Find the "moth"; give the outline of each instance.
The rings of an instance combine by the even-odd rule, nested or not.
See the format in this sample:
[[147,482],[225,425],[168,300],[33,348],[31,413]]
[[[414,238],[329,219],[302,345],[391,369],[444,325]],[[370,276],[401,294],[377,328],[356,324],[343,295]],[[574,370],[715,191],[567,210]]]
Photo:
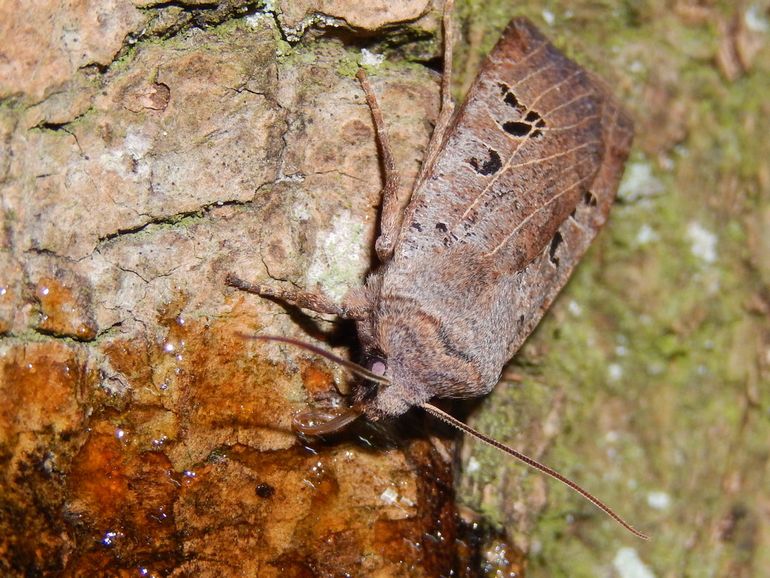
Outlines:
[[595,497],[553,470],[474,430],[429,402],[434,398],[466,398],[487,395],[499,380],[503,367],[533,330],[608,217],[633,137],[633,123],[603,82],[560,53],[526,18],[513,19],[483,64],[461,107],[455,114],[449,90],[451,79],[451,3],[444,11],[444,68],[441,109],[423,164],[405,210],[401,211],[397,194],[400,182],[377,99],[363,69],[357,74],[372,114],[385,170],[379,236],[374,247],[380,264],[367,278],[363,287],[351,289],[340,304],[320,292],[249,283],[230,274],[229,285],[306,309],[354,320],[364,358],[359,366],[311,345],[290,338],[264,337],[304,347],[344,365],[363,379],[355,387],[351,407],[339,409],[310,409],[295,417],[295,428],[301,433],[315,435],[336,431],[361,415],[373,420],[398,417],[415,406],[508,453],[576,490],[638,537],[646,538]]

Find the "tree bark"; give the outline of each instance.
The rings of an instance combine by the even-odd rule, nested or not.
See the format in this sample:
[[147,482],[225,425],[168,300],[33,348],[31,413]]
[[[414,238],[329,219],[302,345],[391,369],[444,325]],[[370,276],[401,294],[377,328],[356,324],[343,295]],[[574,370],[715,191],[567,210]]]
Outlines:
[[[469,2],[457,5],[457,93],[461,93],[510,16],[528,14],[567,53],[608,80],[638,122],[636,146],[611,220],[571,282],[491,396],[469,415],[474,426],[543,460],[583,484],[655,538],[649,545],[635,542],[585,502],[493,452],[464,441],[458,487],[462,517],[455,507],[451,436],[420,415],[383,427],[362,423],[334,439],[302,444],[290,431],[292,412],[334,396],[348,381],[338,367],[298,350],[248,340],[257,331],[313,340],[351,356],[352,327],[232,290],[223,283],[228,272],[250,280],[321,287],[335,298],[360,282],[373,262],[381,173],[371,118],[354,75],[361,63],[369,66],[406,189],[417,173],[438,107],[438,75],[423,65],[440,56],[439,7],[428,0],[373,3],[339,1],[180,3],[115,0],[26,10],[20,1],[0,5],[0,121],[3,245],[0,254],[0,569],[4,575],[397,576],[481,575],[522,570],[525,555],[530,576],[724,575],[752,576],[769,566],[767,469],[770,282],[770,230],[768,2],[732,8],[594,3]],[[468,522],[490,531],[483,535],[465,533]]]

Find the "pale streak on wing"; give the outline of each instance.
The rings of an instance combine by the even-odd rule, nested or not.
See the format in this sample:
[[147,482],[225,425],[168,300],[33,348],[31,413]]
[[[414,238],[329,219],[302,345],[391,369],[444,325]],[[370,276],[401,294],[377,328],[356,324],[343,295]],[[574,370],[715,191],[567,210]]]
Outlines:
[[539,157],[531,160],[508,166],[511,168],[519,168],[532,165],[562,157],[592,145],[601,143],[603,141],[597,140],[591,140],[593,141],[588,141],[564,151],[543,157]]
[[[453,230],[457,228],[467,217],[472,210],[477,206],[481,199],[507,171],[510,167],[510,164],[516,156],[518,152],[530,138],[527,134],[526,138],[522,138],[515,148],[504,166],[494,176],[479,193],[468,206],[457,222],[453,227]],[[497,121],[492,117],[488,110],[487,113],[493,122]]]
[[[515,137],[505,134],[512,140],[516,139],[520,141],[512,152],[508,160],[502,169],[498,171],[485,187],[468,206],[458,221],[453,227],[453,232],[459,226],[476,207],[484,196],[509,169],[524,165],[514,165],[510,164],[524,145],[532,138],[529,134],[523,137]],[[540,99],[553,90],[584,73],[583,69],[578,69],[568,76],[540,93],[531,104],[525,106],[527,110],[532,110]],[[574,98],[541,114],[539,112],[541,118],[546,119],[553,115],[553,113],[577,101],[586,96],[592,96],[595,92],[589,91]],[[511,85],[511,91],[536,74],[551,68],[554,64],[550,64],[527,75]],[[538,48],[517,64],[518,65],[547,44],[541,43]],[[491,112],[486,111],[492,121],[496,123],[496,119],[492,118]],[[599,115],[594,115],[590,118],[597,118]],[[577,122],[574,126],[579,126]]]
[[561,126],[553,127],[549,127],[539,128],[540,132],[546,133],[550,132],[551,133],[563,132],[577,128],[586,123],[590,121],[601,117],[598,114],[596,115],[592,115],[585,117],[578,122],[570,125]]
[[[543,91],[533,100],[531,104],[527,105],[527,110],[533,110],[539,101],[545,96],[554,90],[555,90],[566,83],[572,81],[577,76],[578,76],[584,72],[581,70],[577,70],[557,83],[553,84],[547,89]],[[540,116],[544,118],[560,107],[557,107],[550,112],[540,115]],[[517,82],[515,86],[521,84]]]
[[568,187],[564,189],[559,193],[553,196],[545,203],[527,216],[506,236],[504,240],[497,245],[493,250],[484,256],[488,257],[493,255],[502,247],[538,213],[575,188],[583,184],[590,177],[583,177]]
[[592,96],[596,94],[596,92],[592,90],[581,94],[569,100],[550,110],[547,114],[542,116],[552,115],[555,112],[562,109],[567,107],[584,98]]
[[[559,193],[550,198],[543,206],[537,209],[525,217],[503,241],[485,256],[489,256],[493,255],[503,246],[529,221],[536,215],[538,211],[543,209],[553,202],[579,185],[589,177],[583,177]],[[558,179],[562,175],[576,169],[576,168],[591,162],[591,158],[564,167],[561,171],[552,176],[552,180]]]
[[519,150],[531,137],[527,134],[517,146],[506,163],[487,184],[485,187],[468,206],[456,225],[455,229],[478,204],[483,196],[491,189],[498,180],[510,170],[543,162],[568,155],[581,149],[594,144],[599,144],[602,142],[597,140],[588,141],[565,151],[544,157],[540,157],[521,163],[515,164],[511,164]]

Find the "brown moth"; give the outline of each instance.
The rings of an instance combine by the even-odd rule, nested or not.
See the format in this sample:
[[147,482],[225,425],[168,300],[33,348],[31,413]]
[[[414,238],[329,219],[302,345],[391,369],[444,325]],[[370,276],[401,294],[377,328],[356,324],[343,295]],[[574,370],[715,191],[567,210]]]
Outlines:
[[229,275],[229,285],[315,311],[355,320],[364,358],[362,368],[313,346],[287,338],[267,337],[305,347],[344,365],[365,379],[355,387],[352,408],[305,411],[295,419],[295,429],[309,436],[335,431],[362,414],[372,420],[399,416],[416,405],[574,488],[633,533],[645,538],[595,497],[551,469],[473,430],[428,402],[434,398],[468,398],[487,394],[498,382],[503,367],[531,333],[608,217],[632,140],[632,122],[602,82],[558,51],[526,18],[513,19],[484,63],[456,115],[450,98],[451,46],[448,5],[445,9],[445,69],[442,85],[442,110],[407,207],[401,215],[397,194],[399,181],[377,100],[363,70],[358,75],[370,106],[386,169],[380,231],[375,247],[380,264],[367,278],[364,287],[351,290],[339,305],[321,293],[251,284]]

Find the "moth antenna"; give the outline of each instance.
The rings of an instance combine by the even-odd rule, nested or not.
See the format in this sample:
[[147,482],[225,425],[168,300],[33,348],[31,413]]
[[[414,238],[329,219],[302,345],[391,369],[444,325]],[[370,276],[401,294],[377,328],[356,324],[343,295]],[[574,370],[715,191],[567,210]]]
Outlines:
[[650,540],[648,536],[637,530],[624,520],[609,507],[600,500],[574,482],[547,466],[475,430],[463,422],[455,418],[432,404],[424,403],[421,407],[435,417],[487,444],[521,461],[534,469],[543,473],[564,484],[582,496],[601,510],[632,534],[644,540]]
[[304,349],[319,355],[343,367],[354,374],[380,384],[389,385],[390,381],[381,375],[376,374],[355,363],[337,356],[321,348],[307,342],[288,337],[265,335],[252,335],[240,333],[243,338],[262,341],[272,341],[284,343]]

